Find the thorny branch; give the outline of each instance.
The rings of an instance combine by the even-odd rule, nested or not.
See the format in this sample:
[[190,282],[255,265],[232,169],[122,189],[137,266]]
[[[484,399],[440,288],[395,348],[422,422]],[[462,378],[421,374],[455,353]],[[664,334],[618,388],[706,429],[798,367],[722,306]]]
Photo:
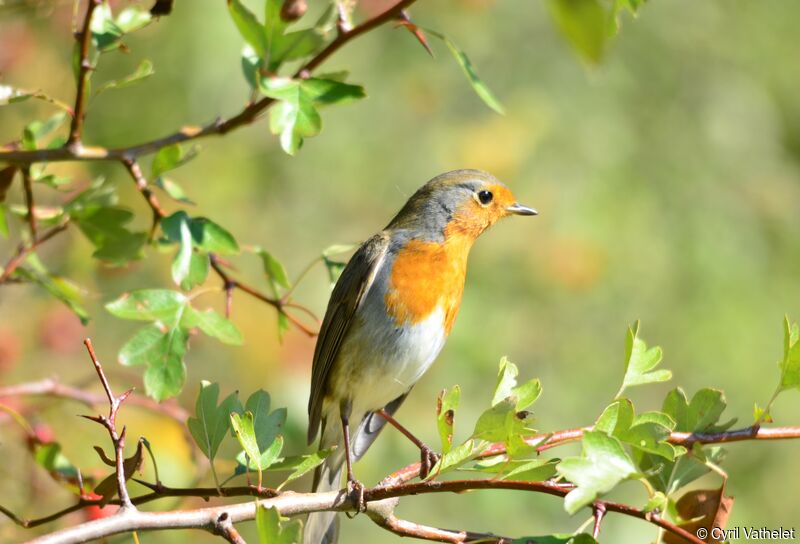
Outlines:
[[133,391],[132,389],[123,393],[118,397],[114,396],[104,372],[94,350],[91,340],[87,338],[84,343],[107,396],[109,405],[109,416],[83,416],[104,426],[107,430],[114,446],[117,483],[122,512],[135,511],[136,507],[132,504],[126,485],[124,461],[124,450],[126,430],[124,426],[121,432],[116,431],[116,417],[120,407]]

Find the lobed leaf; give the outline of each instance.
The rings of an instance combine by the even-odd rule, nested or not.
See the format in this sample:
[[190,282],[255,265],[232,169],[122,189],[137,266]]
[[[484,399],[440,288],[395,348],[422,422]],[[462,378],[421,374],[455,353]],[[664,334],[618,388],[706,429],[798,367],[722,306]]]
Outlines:
[[241,404],[236,393],[230,393],[218,406],[217,402],[219,395],[219,385],[203,381],[196,401],[195,416],[188,419],[187,425],[192,436],[200,449],[209,460],[213,461],[218,449],[231,427],[230,413],[241,411]]
[[627,387],[667,381],[672,377],[671,371],[662,369],[653,370],[662,360],[662,351],[660,347],[656,347],[648,349],[644,341],[638,338],[639,322],[637,322],[627,331],[625,346],[625,373],[622,385],[617,395],[618,399]]
[[557,466],[557,472],[576,485],[577,487],[568,493],[564,502],[565,510],[571,514],[592,503],[598,496],[609,491],[622,481],[637,474],[636,468],[632,461],[623,448],[619,440],[601,431],[586,431],[583,436],[583,453],[581,457],[569,457],[562,460]]

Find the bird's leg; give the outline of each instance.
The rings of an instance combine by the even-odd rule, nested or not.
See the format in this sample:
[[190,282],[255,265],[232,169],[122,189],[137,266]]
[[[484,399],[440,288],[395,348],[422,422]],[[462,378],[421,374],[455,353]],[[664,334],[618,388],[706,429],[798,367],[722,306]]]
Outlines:
[[349,418],[342,410],[341,419],[345,448],[345,455],[347,475],[347,484],[348,494],[352,496],[356,505],[357,513],[366,511],[366,503],[364,499],[364,494],[365,488],[363,484],[355,478],[352,468],[353,463],[349,427]]
[[376,412],[420,449],[420,478],[424,480],[428,477],[430,471],[436,464],[439,460],[440,456],[424,443],[415,436],[384,409],[381,409]]

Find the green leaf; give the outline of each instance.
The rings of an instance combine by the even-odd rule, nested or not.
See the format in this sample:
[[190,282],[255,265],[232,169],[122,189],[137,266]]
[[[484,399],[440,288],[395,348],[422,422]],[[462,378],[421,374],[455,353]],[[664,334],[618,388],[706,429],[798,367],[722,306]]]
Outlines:
[[800,388],[800,329],[797,323],[790,324],[788,316],[784,317],[784,353],[783,360],[779,362],[779,366],[781,375],[780,380],[780,392],[792,388]]
[[685,453],[685,448],[668,443],[667,440],[675,426],[675,421],[667,414],[663,412],[647,412],[635,417],[632,403],[627,399],[619,399],[607,407],[598,419],[594,427],[594,431],[602,431],[643,452],[651,453],[672,460]]
[[171,170],[175,169],[191,160],[198,155],[198,147],[193,147],[186,150],[179,144],[173,144],[168,146],[161,148],[156,154],[151,165],[151,178],[156,179],[164,173]]
[[279,490],[288,483],[301,477],[323,463],[325,460],[336,447],[323,449],[311,454],[291,458],[283,459],[273,463],[269,467],[270,470],[284,470],[289,469],[294,471],[276,488]]
[[302,59],[318,52],[325,44],[325,38],[323,34],[314,28],[307,29],[288,33],[283,36],[272,44],[272,49],[270,53],[270,62],[274,65],[278,65],[284,62]]
[[455,385],[450,390],[444,389],[440,392],[437,403],[437,425],[442,447],[442,453],[445,454],[452,448],[455,412],[460,402],[461,392],[459,385]]
[[366,93],[363,86],[344,83],[336,80],[316,78],[309,78],[301,82],[304,91],[317,106],[321,106],[352,102],[366,97]]
[[67,112],[59,112],[44,121],[34,121],[25,126],[23,130],[22,144],[22,148],[26,150],[34,150],[38,148],[38,141],[43,139],[62,125],[67,118]]
[[239,246],[232,234],[219,225],[208,219],[203,217],[193,218],[191,225],[192,232],[195,243],[199,248],[209,252],[217,253],[223,255],[229,255],[238,254],[240,250]]
[[133,213],[128,209],[116,206],[92,206],[87,208],[77,209],[70,214],[83,233],[96,248],[93,257],[107,262],[114,265],[121,265],[133,260],[140,259],[143,255],[143,247],[147,238],[147,234],[143,232],[131,232],[124,226],[134,218]]
[[261,76],[261,72],[263,67],[263,60],[255,50],[248,44],[244,44],[241,55],[241,67],[245,79],[253,90],[258,90],[258,80]]
[[440,459],[432,469],[428,477],[429,480],[439,475],[456,469],[475,458],[486,447],[486,443],[481,443],[477,444],[474,440],[470,439],[442,455]]
[[168,335],[166,330],[161,326],[154,323],[141,328],[137,333],[124,344],[119,353],[119,363],[125,366],[148,365],[168,352]]
[[260,454],[254,455],[246,449],[237,456],[237,460],[241,465],[246,465],[245,454],[249,457],[250,467],[255,469],[264,470],[277,460],[283,445],[283,438],[280,434],[286,420],[286,409],[283,407],[270,413],[270,398],[268,393],[262,390],[258,390],[249,397],[245,406],[245,410],[253,415],[253,426],[256,445]]
[[34,265],[33,256],[29,256],[27,262],[32,268],[22,267],[18,267],[12,275],[12,278],[24,280],[37,284],[43,288],[49,293],[68,307],[80,320],[82,324],[86,325],[89,321],[89,315],[82,304],[82,289],[70,280],[60,276],[50,274],[40,265]]
[[181,392],[186,379],[186,369],[183,359],[187,348],[188,336],[185,330],[179,327],[174,327],[167,331],[163,345],[163,352],[149,361],[143,378],[146,394],[159,401],[175,396]]
[[326,257],[323,257],[323,262],[325,266],[328,273],[329,281],[332,288],[337,281],[345,267],[347,263],[336,261],[331,260]]
[[272,282],[284,288],[290,288],[290,283],[286,271],[282,263],[279,261],[267,251],[261,248],[257,248],[256,252],[261,258],[264,272]]
[[114,316],[124,319],[152,321],[161,321],[165,323],[175,323],[179,322],[188,303],[187,297],[180,292],[162,289],[143,289],[124,294],[116,300],[106,305],[106,309]]
[[153,63],[149,60],[146,59],[141,61],[134,72],[123,78],[116,80],[109,81],[103,85],[96,91],[96,95],[111,89],[118,89],[130,86],[149,77],[154,74]]
[[9,232],[8,228],[8,224],[6,216],[6,208],[4,204],[0,204],[0,233],[4,238],[8,238]]
[[6,105],[17,102],[21,102],[33,97],[35,93],[29,90],[19,89],[6,85],[0,85],[0,106]]
[[144,10],[134,7],[128,7],[119,13],[115,21],[118,28],[127,34],[147,26],[152,20],[152,16],[149,11]]
[[568,493],[564,502],[565,510],[571,514],[592,503],[600,494],[607,493],[623,480],[632,477],[637,473],[636,468],[632,461],[628,456],[619,440],[600,431],[586,431],[583,436],[583,453],[581,457],[571,457],[563,459],[557,466],[557,472],[576,485],[577,487]]
[[660,347],[656,347],[648,349],[644,341],[638,338],[639,322],[636,322],[627,332],[625,348],[625,373],[622,386],[616,396],[620,397],[626,388],[633,386],[666,381],[672,378],[671,370],[653,370],[660,362],[662,358],[662,351]]
[[171,269],[173,281],[180,286],[189,276],[193,251],[193,243],[188,218],[183,218],[179,225],[180,237],[179,248],[173,260]]
[[243,342],[243,336],[234,323],[212,309],[208,309],[204,311],[199,311],[189,307],[186,313],[182,324],[187,327],[197,327],[206,334],[217,339],[226,344],[233,345],[241,345]]
[[268,50],[267,37],[261,24],[253,13],[238,0],[228,0],[228,7],[230,15],[239,33],[246,43],[252,47],[258,54],[262,58],[266,56]]
[[288,23],[282,19],[280,14],[283,0],[265,0],[264,23],[264,32],[266,43],[266,55],[263,56],[268,62],[269,71],[275,73],[280,64],[281,60],[280,55],[275,55],[275,49],[280,49],[280,44],[284,39],[283,35],[288,25]]
[[186,278],[182,281],[180,286],[184,290],[190,290],[204,283],[208,275],[210,267],[210,261],[208,255],[198,252],[193,252],[190,257],[189,268]]
[[326,258],[337,255],[350,252],[357,248],[359,244],[335,244],[325,248],[322,252],[321,255]]
[[173,242],[181,242],[183,238],[182,231],[182,224],[187,223],[192,236],[192,242],[195,247],[204,251],[222,254],[235,254],[239,253],[239,247],[233,236],[226,230],[212,221],[204,217],[190,218],[185,211],[180,210],[161,220],[162,229],[167,239]]
[[[254,417],[251,411],[246,411],[242,414],[234,412],[230,413],[231,424],[236,436],[246,455],[251,459],[258,460],[261,455],[257,442],[254,427]],[[241,463],[246,465],[248,463]]]
[[273,507],[267,508],[257,504],[256,513],[256,522],[259,544],[302,544],[302,524],[300,520],[293,519],[281,524],[279,512]]
[[499,369],[495,389],[492,400],[491,405],[494,406],[507,398],[511,395],[512,390],[516,385],[516,378],[518,375],[518,368],[504,356],[499,363]]
[[59,481],[76,481],[79,476],[77,467],[71,463],[68,459],[62,452],[62,448],[60,444],[54,442],[45,444],[37,443],[33,445],[34,449],[33,455],[36,463],[50,473],[53,478]]
[[608,16],[598,0],[548,0],[548,7],[557,27],[570,44],[582,58],[592,64],[600,63],[604,54],[607,40]]
[[92,42],[99,51],[107,51],[119,47],[119,41],[124,34],[124,31],[114,20],[110,5],[106,1],[95,7],[90,24],[90,31],[92,35]]
[[482,462],[477,463],[474,470],[498,475],[500,479],[506,480],[543,481],[548,480],[556,474],[555,468],[559,461],[558,459],[519,459],[521,460],[508,459],[504,456],[499,456]]
[[489,107],[499,114],[504,114],[504,108],[488,87],[480,78],[472,63],[464,51],[459,48],[450,38],[440,33],[426,29],[426,32],[444,41],[450,51],[460,66],[477,96]]
[[155,185],[165,191],[169,197],[178,202],[189,204],[196,204],[190,199],[189,199],[182,187],[172,180],[162,176],[160,176],[155,179]]
[[321,118],[315,106],[311,94],[304,89],[301,81],[284,78],[259,78],[259,88],[263,94],[279,101],[270,111],[270,129],[273,134],[280,135],[281,146],[287,154],[293,155],[300,149],[305,138],[315,136],[321,131],[322,125]]
[[242,408],[236,393],[230,393],[218,406],[217,402],[219,395],[219,385],[203,381],[197,398],[194,417],[189,418],[187,424],[191,434],[198,446],[208,459],[213,461],[218,449],[231,427],[230,414]]
[[674,430],[682,432],[716,432],[729,427],[733,422],[717,425],[718,421],[726,407],[727,403],[723,392],[715,389],[705,388],[697,391],[689,403],[685,393],[680,387],[668,392],[662,407],[663,412],[675,421]]

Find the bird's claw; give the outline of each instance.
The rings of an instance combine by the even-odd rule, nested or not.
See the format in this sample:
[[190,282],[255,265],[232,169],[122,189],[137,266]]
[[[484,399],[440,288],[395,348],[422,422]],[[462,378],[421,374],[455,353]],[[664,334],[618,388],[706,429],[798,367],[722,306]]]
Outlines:
[[355,479],[349,479],[347,483],[347,492],[348,498],[356,505],[356,512],[352,514],[348,512],[346,515],[351,519],[360,513],[367,511],[366,502],[364,497],[365,491],[365,486],[359,481]]
[[423,481],[429,476],[430,472],[440,460],[440,456],[427,446],[423,445],[420,449],[420,477]]

